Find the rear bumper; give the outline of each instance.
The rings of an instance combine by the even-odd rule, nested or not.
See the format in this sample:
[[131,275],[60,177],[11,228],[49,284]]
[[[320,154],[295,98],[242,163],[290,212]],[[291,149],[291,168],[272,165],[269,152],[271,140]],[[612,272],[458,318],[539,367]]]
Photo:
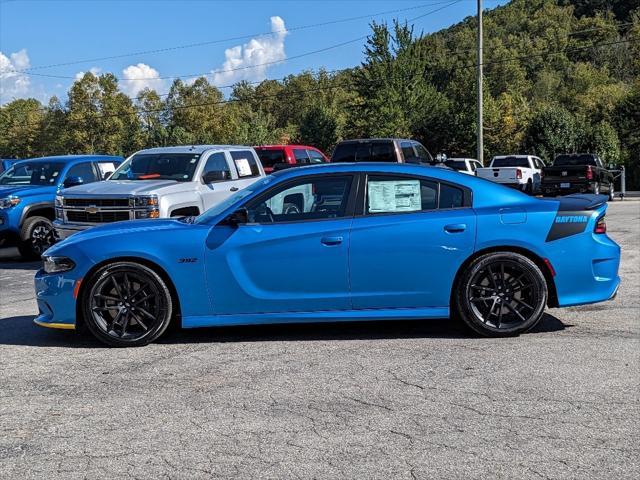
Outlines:
[[565,307],[601,302],[612,299],[617,292],[621,281],[618,272],[620,261],[620,247],[605,234],[591,234],[592,241],[584,242],[584,236],[580,235],[563,240],[557,240],[550,259],[556,273],[555,282],[559,307]]
[[[542,182],[541,189],[542,193],[546,195],[552,195],[591,192],[593,188],[594,184],[589,182],[579,181],[571,181],[571,179],[567,179],[566,181]],[[569,187],[562,188],[561,184],[569,184]]]

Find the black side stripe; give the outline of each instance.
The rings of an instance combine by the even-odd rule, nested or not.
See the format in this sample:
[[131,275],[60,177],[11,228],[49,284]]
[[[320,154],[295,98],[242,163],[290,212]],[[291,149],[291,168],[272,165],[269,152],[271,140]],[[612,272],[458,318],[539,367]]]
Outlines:
[[546,242],[548,242],[564,238],[584,232],[591,215],[594,212],[587,210],[582,210],[580,211],[559,211],[556,216],[546,238]]

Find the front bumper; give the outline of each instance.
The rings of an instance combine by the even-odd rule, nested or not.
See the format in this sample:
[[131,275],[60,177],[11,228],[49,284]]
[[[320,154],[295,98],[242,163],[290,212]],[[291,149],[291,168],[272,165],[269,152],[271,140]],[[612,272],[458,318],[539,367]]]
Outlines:
[[50,328],[65,329],[75,329],[76,313],[76,300],[74,296],[76,284],[80,281],[74,278],[69,278],[62,274],[47,274],[41,269],[36,274],[34,280],[36,293],[36,297],[39,313],[33,322],[38,325]]
[[56,237],[60,240],[65,239],[74,234],[88,229],[99,224],[93,225],[87,225],[75,224],[63,223],[58,220],[53,222]]

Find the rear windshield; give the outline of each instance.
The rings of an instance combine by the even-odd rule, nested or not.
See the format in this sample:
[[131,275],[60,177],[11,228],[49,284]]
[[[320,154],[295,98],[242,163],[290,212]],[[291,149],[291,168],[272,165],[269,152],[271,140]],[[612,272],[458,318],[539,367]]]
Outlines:
[[261,162],[263,166],[267,168],[272,167],[276,164],[281,163],[286,163],[285,157],[285,153],[283,149],[261,149],[255,148],[256,151]]
[[64,163],[56,162],[21,162],[11,167],[0,175],[0,185],[54,185],[60,177],[61,172],[64,167]]
[[191,181],[201,155],[200,153],[152,153],[141,153],[135,155],[121,165],[108,180],[154,180],[158,179],[171,180],[182,182],[187,182]]
[[518,167],[529,168],[529,162],[527,158],[517,157],[504,157],[502,158],[495,158],[491,164],[491,167],[499,168],[502,167]]
[[331,161],[340,163],[349,162],[397,162],[393,142],[352,142],[339,144],[334,151]]
[[447,160],[443,163],[447,166],[453,169],[458,171],[465,170],[467,169],[465,161],[449,160]]
[[597,166],[594,155],[558,155],[555,159],[553,165],[556,166],[579,166],[586,165]]

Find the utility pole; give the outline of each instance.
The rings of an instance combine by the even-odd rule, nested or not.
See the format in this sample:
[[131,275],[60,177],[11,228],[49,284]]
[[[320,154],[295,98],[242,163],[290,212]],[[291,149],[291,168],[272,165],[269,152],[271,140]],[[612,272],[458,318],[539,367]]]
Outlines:
[[477,14],[478,18],[477,41],[477,57],[478,61],[477,78],[477,158],[484,166],[483,155],[483,30],[482,7],[482,0],[477,0]]

